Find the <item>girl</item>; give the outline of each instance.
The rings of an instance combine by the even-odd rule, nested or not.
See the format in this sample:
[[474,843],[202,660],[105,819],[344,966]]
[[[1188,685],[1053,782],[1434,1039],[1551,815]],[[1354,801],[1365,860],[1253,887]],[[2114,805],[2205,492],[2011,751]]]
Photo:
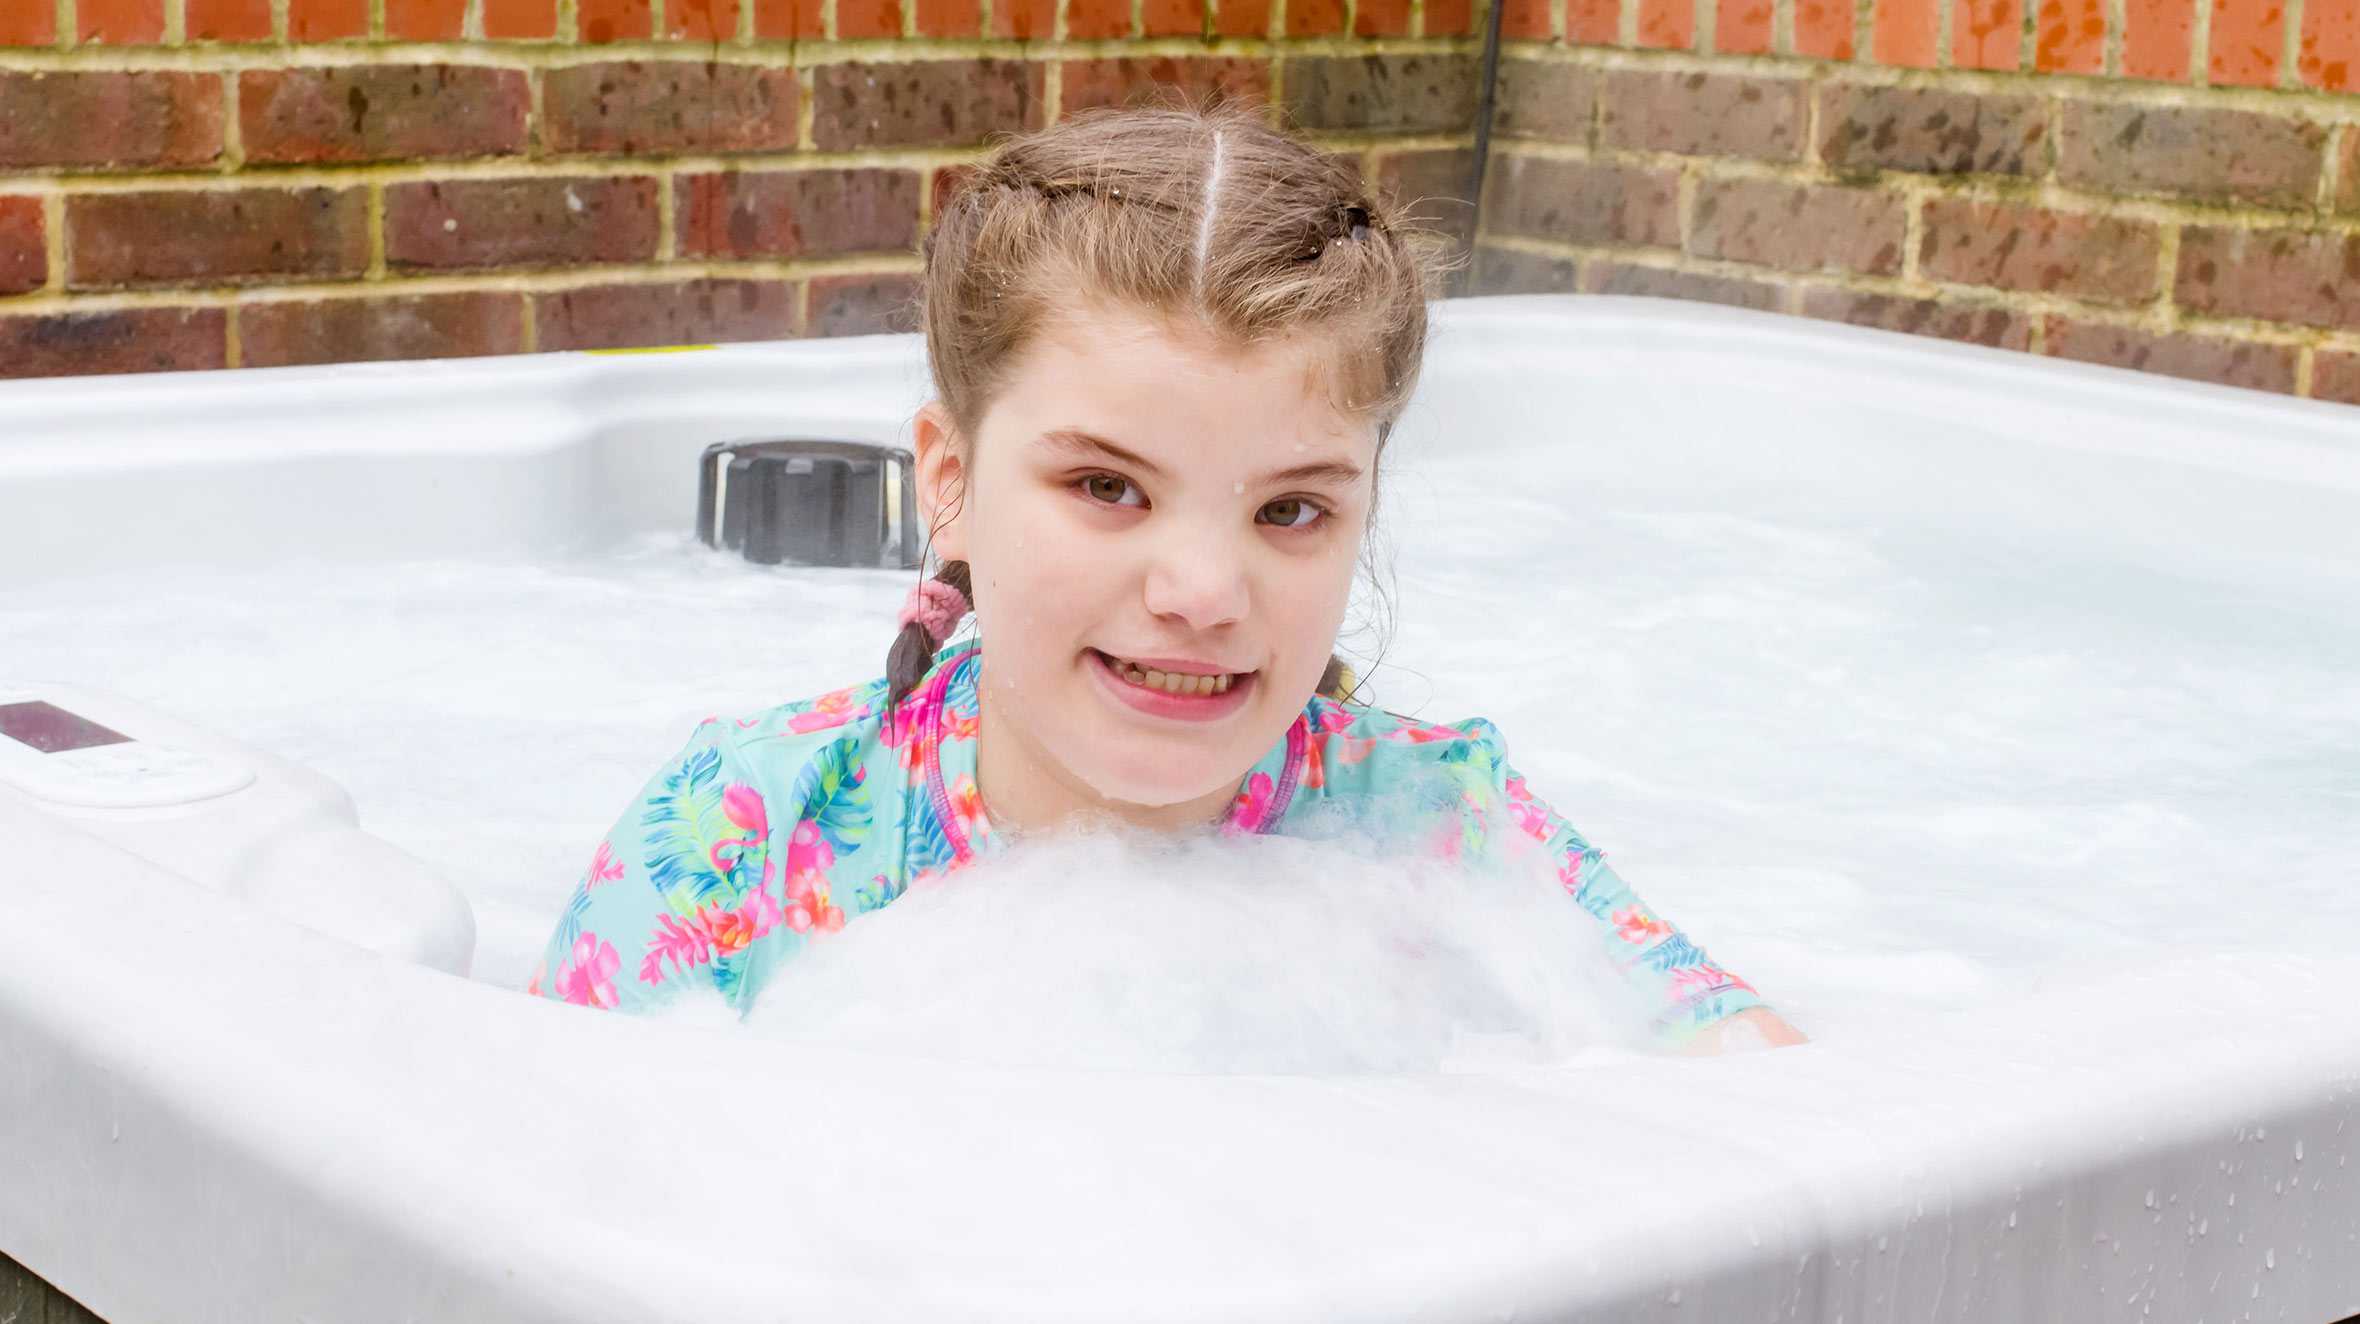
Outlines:
[[[914,419],[915,468],[940,572],[911,592],[883,679],[735,720],[707,719],[647,784],[591,858],[529,991],[603,1009],[648,1010],[691,983],[716,988],[742,1013],[777,966],[858,916],[1028,834],[1091,818],[1170,832],[1301,833],[1356,808],[1356,830],[1403,834],[1440,853],[1494,852],[1517,834],[1544,848],[1572,902],[1595,918],[1602,946],[1651,999],[1662,1040],[1694,1051],[1802,1037],[1627,888],[1596,849],[1528,792],[1487,721],[1431,726],[1347,701],[1349,673],[1331,656],[1377,497],[1377,463],[1420,368],[1430,267],[1390,207],[1365,192],[1354,171],[1234,107],[1097,112],[1002,144],[948,204],[924,243],[924,327],[937,394]],[[972,607],[979,642],[942,647]]]

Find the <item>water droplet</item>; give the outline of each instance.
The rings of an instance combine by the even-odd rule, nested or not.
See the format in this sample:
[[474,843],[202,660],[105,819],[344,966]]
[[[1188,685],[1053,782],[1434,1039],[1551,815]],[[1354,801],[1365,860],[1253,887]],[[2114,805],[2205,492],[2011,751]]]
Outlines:
[[2295,1143],[2294,1150],[2295,1161],[2299,1163],[2303,1161],[2304,1153],[2304,1146],[2302,1140],[2298,1139]]
[[1243,482],[1237,482],[1233,484],[1233,495],[1242,495],[1245,489]]
[[2016,1228],[2018,1221],[2018,1216],[2016,1211],[2011,1209],[2008,1214],[2006,1222],[2006,1226],[2011,1229]]
[[2271,1270],[2275,1270],[2275,1257],[2274,1248],[2266,1248],[2265,1253],[2265,1268]]

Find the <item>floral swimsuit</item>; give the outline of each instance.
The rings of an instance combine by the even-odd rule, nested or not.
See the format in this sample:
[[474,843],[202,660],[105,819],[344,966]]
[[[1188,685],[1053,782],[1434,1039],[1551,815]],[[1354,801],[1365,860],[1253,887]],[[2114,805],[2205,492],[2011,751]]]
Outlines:
[[[597,1008],[643,1012],[663,1005],[688,982],[716,989],[743,1013],[780,963],[859,916],[1003,846],[986,819],[975,780],[981,647],[971,641],[946,648],[887,723],[885,679],[736,719],[707,718],[648,782],[596,850],[554,931],[528,992]],[[1539,844],[1574,903],[1596,919],[1604,950],[1654,1008],[1658,1038],[1673,1043],[1762,999],[1633,894],[1596,848],[1531,794],[1508,765],[1497,729],[1479,717],[1454,726],[1422,724],[1378,709],[1314,697],[1278,743],[1246,775],[1222,831],[1306,836],[1333,832],[1339,822],[1408,832],[1421,848],[1455,860],[1485,851],[1494,824],[1505,823]]]

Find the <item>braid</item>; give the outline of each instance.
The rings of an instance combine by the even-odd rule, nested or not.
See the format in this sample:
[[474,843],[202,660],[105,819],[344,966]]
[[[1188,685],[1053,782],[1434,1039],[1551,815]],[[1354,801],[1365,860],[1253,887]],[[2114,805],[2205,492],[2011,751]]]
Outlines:
[[[897,707],[930,668],[940,643],[921,622],[913,622],[902,627],[889,652],[887,671],[889,686],[887,705],[889,711]],[[943,563],[933,579],[954,589],[963,597],[971,595],[971,579],[968,564],[962,560]]]

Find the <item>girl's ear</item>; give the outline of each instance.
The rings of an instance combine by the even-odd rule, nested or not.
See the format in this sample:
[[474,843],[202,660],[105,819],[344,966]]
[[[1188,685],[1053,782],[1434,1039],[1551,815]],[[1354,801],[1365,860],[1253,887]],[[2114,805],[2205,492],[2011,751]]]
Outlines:
[[917,494],[922,518],[930,534],[930,547],[937,562],[967,560],[962,513],[968,478],[963,443],[941,399],[933,399],[920,409],[913,422]]

